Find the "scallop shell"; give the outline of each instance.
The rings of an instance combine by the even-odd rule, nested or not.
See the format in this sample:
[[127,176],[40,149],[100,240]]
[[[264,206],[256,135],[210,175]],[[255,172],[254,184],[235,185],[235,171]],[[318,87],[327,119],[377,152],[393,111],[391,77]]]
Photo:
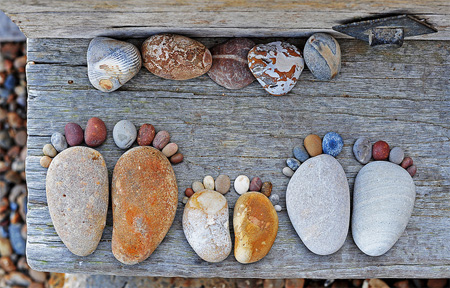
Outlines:
[[415,198],[415,186],[411,177],[407,171],[400,166],[386,161],[376,161],[365,165],[359,172],[355,181],[353,197],[352,230],[352,234],[355,242],[361,251],[370,256],[379,256],[387,252],[397,241],[403,233],[406,227],[413,210]]
[[95,88],[104,92],[110,92],[115,91],[136,75],[139,71],[142,65],[142,60],[139,50],[133,45],[129,43],[105,37],[97,37],[92,40],[89,45],[87,54],[88,72],[88,76],[91,83]]

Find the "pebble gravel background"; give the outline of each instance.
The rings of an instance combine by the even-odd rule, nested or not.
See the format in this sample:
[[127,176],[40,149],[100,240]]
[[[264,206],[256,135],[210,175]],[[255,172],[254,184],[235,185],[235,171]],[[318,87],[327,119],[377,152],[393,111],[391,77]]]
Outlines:
[[168,278],[158,277],[121,277],[102,275],[82,275],[38,272],[30,269],[26,261],[25,253],[26,233],[27,191],[25,177],[26,139],[26,111],[27,99],[25,70],[26,60],[26,42],[4,42],[8,41],[24,41],[24,36],[18,32],[4,14],[0,12],[0,45],[1,49],[0,58],[0,287],[28,287],[33,288],[56,287],[125,287],[129,288],[136,287],[234,287],[238,288],[251,287],[271,288],[282,287],[290,288],[315,287],[330,287],[334,288],[343,287],[384,288],[388,287],[403,288],[423,287],[436,288],[450,287],[449,279],[356,279],[338,280],[284,279],[225,279],[221,278],[201,279]]

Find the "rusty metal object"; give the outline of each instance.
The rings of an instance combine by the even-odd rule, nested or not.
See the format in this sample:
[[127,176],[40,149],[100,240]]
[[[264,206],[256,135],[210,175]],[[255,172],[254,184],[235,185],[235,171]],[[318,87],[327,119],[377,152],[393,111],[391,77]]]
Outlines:
[[404,37],[408,37],[438,32],[437,30],[430,25],[418,19],[413,16],[404,14],[404,15],[393,16],[368,20],[360,21],[342,25],[332,26],[333,30],[340,32],[367,42],[372,46],[383,45],[390,44],[388,45],[402,46]]

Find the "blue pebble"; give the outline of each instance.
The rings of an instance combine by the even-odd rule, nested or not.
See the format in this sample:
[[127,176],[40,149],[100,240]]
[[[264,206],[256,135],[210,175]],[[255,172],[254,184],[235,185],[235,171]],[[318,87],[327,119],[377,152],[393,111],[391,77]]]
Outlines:
[[288,158],[286,161],[288,167],[292,169],[294,171],[298,169],[300,165],[300,162],[296,159],[292,158]]
[[301,146],[296,146],[293,150],[294,157],[301,162],[304,162],[310,157],[303,145]]
[[338,134],[334,132],[329,132],[323,137],[322,144],[322,148],[324,153],[332,156],[335,157],[342,151],[343,145],[343,141],[342,137]]
[[13,74],[9,74],[6,79],[4,83],[4,86],[7,90],[12,91],[14,90],[16,84],[16,80]]
[[9,227],[10,241],[13,249],[16,254],[21,255],[25,255],[26,241],[22,238],[21,233],[22,224],[11,224]]
[[18,207],[18,206],[15,202],[11,202],[10,204],[10,208],[12,211],[16,211]]

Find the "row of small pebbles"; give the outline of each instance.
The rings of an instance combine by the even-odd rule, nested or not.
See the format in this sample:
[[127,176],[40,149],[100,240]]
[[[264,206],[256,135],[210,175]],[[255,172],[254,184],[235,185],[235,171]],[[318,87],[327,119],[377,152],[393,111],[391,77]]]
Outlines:
[[400,165],[407,170],[411,177],[414,177],[417,171],[417,167],[413,164],[413,160],[409,157],[405,157],[404,151],[399,147],[395,147],[391,149],[388,143],[384,141],[377,141],[372,145],[369,139],[365,137],[359,137],[356,141],[353,147],[353,152],[356,160],[362,164],[367,164],[372,158],[377,161],[383,161],[388,160],[393,163]]
[[329,132],[321,139],[318,135],[312,134],[308,135],[304,140],[303,145],[294,147],[293,152],[294,158],[289,158],[285,161],[287,166],[283,168],[282,173],[288,177],[292,177],[294,173],[299,167],[301,164],[311,157],[319,155],[323,153],[328,154],[334,157],[338,156],[342,150],[344,143],[342,137],[338,133],[334,132]]
[[154,126],[148,123],[141,125],[138,132],[132,122],[128,120],[121,120],[114,126],[113,133],[113,138],[116,145],[121,149],[129,149],[137,139],[138,146],[149,146],[151,145],[155,148],[161,150],[164,155],[169,159],[172,164],[177,164],[183,161],[184,157],[182,153],[178,152],[178,145],[175,143],[170,143],[170,134],[166,131],[163,130],[156,133]]
[[[133,45],[129,43],[105,37],[94,38],[89,45],[87,57],[89,79],[94,87],[105,92],[112,92],[120,87],[136,75],[139,71],[142,63],[151,73],[162,78],[174,80],[185,80],[194,78],[207,73],[214,82],[228,89],[240,89],[250,84],[256,79],[268,93],[277,96],[285,95],[294,87],[304,68],[305,62],[312,74],[319,80],[331,80],[339,73],[341,65],[341,55],[339,43],[332,36],[322,33],[315,33],[307,41],[304,48],[304,59],[300,50],[295,46],[287,42],[278,41],[265,44],[256,44],[247,38],[235,38],[215,46],[209,50],[202,43],[184,36],[172,34],[160,34],[151,36],[143,42],[141,49],[142,53]],[[121,71],[127,71],[127,73],[112,73],[109,67],[107,72],[97,63],[111,61],[117,65],[106,65]],[[117,56],[121,61],[113,61]],[[167,56],[161,58],[161,53]]]

